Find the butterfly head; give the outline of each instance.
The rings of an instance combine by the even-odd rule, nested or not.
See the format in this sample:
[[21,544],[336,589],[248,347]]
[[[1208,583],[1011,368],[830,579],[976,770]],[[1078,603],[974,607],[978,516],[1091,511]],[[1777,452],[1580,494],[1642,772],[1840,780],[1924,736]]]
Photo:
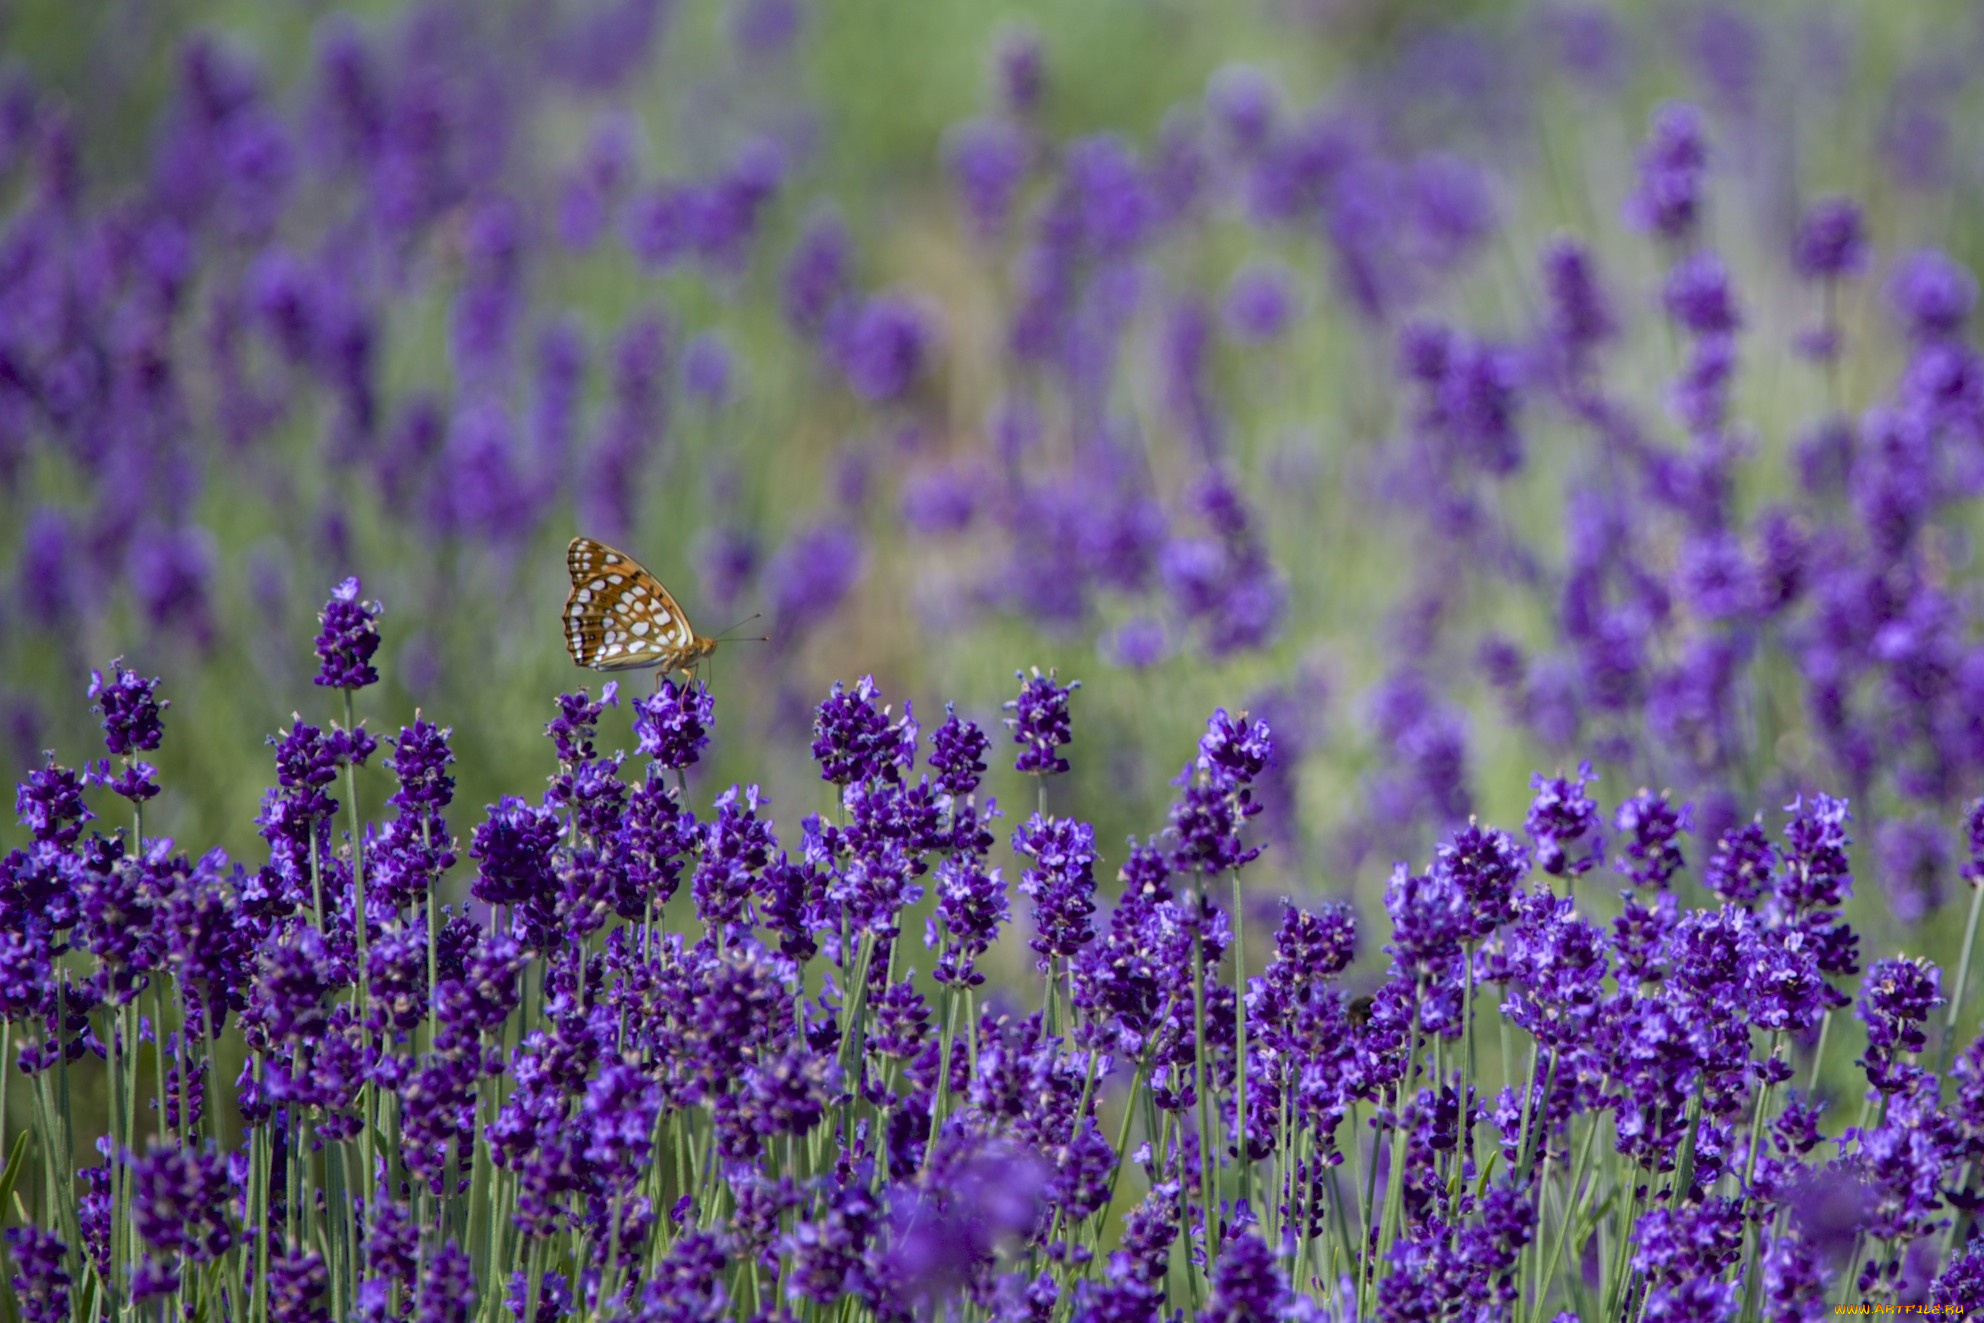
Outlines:
[[719,640],[702,636],[697,636],[681,650],[676,659],[676,668],[686,671],[692,669],[699,663],[713,654],[719,645]]

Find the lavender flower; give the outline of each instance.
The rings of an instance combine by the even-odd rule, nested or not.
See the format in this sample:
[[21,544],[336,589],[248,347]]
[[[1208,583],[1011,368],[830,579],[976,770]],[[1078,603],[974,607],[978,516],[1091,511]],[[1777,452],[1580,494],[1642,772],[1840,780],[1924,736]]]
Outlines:
[[476,1298],[471,1261],[451,1237],[424,1268],[415,1295],[415,1323],[467,1323],[474,1313]]
[[960,852],[939,863],[936,875],[937,902],[926,943],[936,947],[939,930],[944,936],[943,947],[931,976],[939,983],[975,987],[983,984],[986,976],[976,969],[976,960],[992,947],[999,929],[1009,918],[1007,888],[997,869],[987,870],[976,855]]
[[1016,29],[1005,34],[998,44],[995,54],[995,74],[998,94],[1003,107],[1016,116],[1025,117],[1037,111],[1044,88],[1044,52],[1040,36],[1030,29]]
[[1913,928],[1942,906],[1944,899],[1944,880],[1949,871],[1949,848],[1945,834],[1939,824],[1928,817],[1895,818],[1882,823],[1875,836],[1874,848],[1892,911],[1901,922]]
[[1939,969],[1926,962],[1892,958],[1878,962],[1868,970],[1859,1003],[1860,1016],[1867,1025],[1868,1047],[1863,1062],[1871,1084],[1882,1094],[1892,1094],[1910,1087],[1923,1074],[1919,1069],[1901,1060],[1901,1056],[1919,1054],[1928,1044],[1923,1027],[1933,1009],[1943,1003]]
[[55,763],[51,752],[45,767],[31,771],[17,787],[16,810],[18,822],[29,828],[34,840],[66,850],[75,844],[81,833],[81,824],[96,817],[83,801],[83,780],[74,772]]
[[533,807],[518,797],[506,796],[499,804],[490,806],[487,820],[476,828],[469,855],[480,862],[480,871],[470,893],[485,903],[514,905],[547,898],[554,883],[550,854],[563,832],[555,817],[548,809]]
[[353,691],[377,683],[379,674],[371,664],[381,642],[375,621],[381,609],[378,603],[359,600],[360,582],[356,577],[346,579],[333,591],[319,617],[322,626],[314,645],[321,662],[314,684]]
[[1460,890],[1470,910],[1466,938],[1471,941],[1485,937],[1514,917],[1519,884],[1529,869],[1528,853],[1505,832],[1471,823],[1438,849],[1433,870]]
[[1015,852],[1035,862],[1021,874],[1020,891],[1034,900],[1035,937],[1028,943],[1040,957],[1039,968],[1047,971],[1057,959],[1072,959],[1095,935],[1090,920],[1095,911],[1093,866],[1096,859],[1093,830],[1089,825],[1062,818],[1047,818],[1036,812],[1015,834],[1012,842]]
[[113,679],[106,683],[100,671],[92,671],[89,697],[97,702],[94,710],[101,718],[107,747],[112,755],[125,758],[160,748],[163,733],[161,713],[172,704],[154,697],[159,679],[143,680],[136,673],[125,670],[119,657],[113,661]]
[[1640,888],[1665,889],[1673,875],[1686,863],[1677,841],[1691,828],[1692,804],[1672,805],[1665,794],[1656,794],[1642,789],[1637,796],[1620,803],[1613,824],[1624,840],[1623,851],[1613,866]]
[[1984,1307],[1984,1248],[1972,1241],[1956,1254],[1930,1287],[1929,1304],[1964,1316]]
[[1291,1293],[1274,1255],[1251,1228],[1233,1235],[1221,1250],[1212,1273],[1211,1294],[1201,1318],[1217,1323],[1242,1323],[1246,1320],[1279,1317]]
[[274,1257],[269,1266],[267,1291],[270,1317],[285,1323],[331,1323],[329,1272],[321,1255],[311,1250],[292,1248]]
[[958,716],[953,704],[946,704],[946,721],[934,732],[929,764],[938,774],[938,787],[945,794],[957,799],[970,795],[975,791],[986,768],[983,758],[989,748],[989,739],[976,723]]
[[175,1144],[154,1144],[145,1156],[132,1163],[132,1215],[135,1228],[146,1243],[159,1250],[182,1252],[195,1262],[207,1262],[226,1252],[234,1244],[234,1234],[225,1217],[230,1194],[224,1161],[214,1153]]
[[1717,843],[1704,869],[1704,884],[1725,902],[1750,902],[1762,897],[1770,881],[1776,856],[1759,818],[1725,831]]
[[836,680],[829,697],[821,703],[815,713],[813,755],[820,765],[822,778],[837,785],[873,780],[900,781],[901,773],[913,764],[917,735],[914,717],[906,710],[903,717],[891,722],[888,707],[877,703],[880,693],[871,676],[864,676],[851,694]]
[[1935,341],[1958,333],[1967,320],[1977,300],[1977,282],[1971,273],[1937,249],[1922,249],[1906,255],[1895,263],[1884,291],[1891,310],[1906,331],[1918,341]]
[[1574,373],[1582,373],[1593,350],[1618,336],[1618,319],[1598,282],[1589,250],[1575,240],[1561,235],[1547,245],[1542,256],[1543,277],[1549,298],[1548,329],[1554,344]]
[[811,336],[821,333],[848,293],[851,242],[842,223],[833,214],[815,214],[796,240],[784,272],[783,305],[787,321],[801,334]]
[[714,700],[706,686],[698,681],[677,686],[674,681],[666,678],[651,697],[634,701],[634,727],[640,753],[653,758],[659,766],[678,770],[694,765],[709,742],[708,727],[713,724]]
[[1399,968],[1416,977],[1443,974],[1472,932],[1468,900],[1451,876],[1443,874],[1413,875],[1402,862],[1396,866],[1385,891],[1385,907],[1394,927],[1393,942],[1386,948]]
[[[1526,818],[1526,828],[1535,843],[1537,865],[1553,876],[1578,876],[1594,867],[1603,858],[1604,846],[1597,805],[1585,792],[1585,788],[1595,777],[1588,763],[1581,763],[1575,781],[1561,776],[1546,779],[1539,774],[1533,775],[1531,784],[1538,792]],[[1575,856],[1571,847],[1579,847]]]
[[69,1295],[72,1279],[64,1264],[67,1247],[52,1233],[31,1225],[9,1227],[4,1235],[16,1269],[9,1279],[16,1304],[27,1323],[59,1323],[69,1317]]
[[1004,704],[1005,710],[1015,714],[1004,722],[1014,733],[1014,742],[1025,747],[1015,764],[1016,770],[1027,775],[1048,776],[1066,773],[1071,765],[1055,751],[1072,740],[1068,698],[1082,685],[1080,680],[1061,686],[1052,667],[1044,677],[1035,666],[1030,679],[1024,671],[1015,673],[1022,683],[1018,697]]
[[1682,260],[1670,271],[1663,288],[1663,304],[1669,315],[1686,330],[1695,335],[1721,335],[1737,330],[1740,323],[1727,268],[1716,254],[1708,250],[1701,250]]

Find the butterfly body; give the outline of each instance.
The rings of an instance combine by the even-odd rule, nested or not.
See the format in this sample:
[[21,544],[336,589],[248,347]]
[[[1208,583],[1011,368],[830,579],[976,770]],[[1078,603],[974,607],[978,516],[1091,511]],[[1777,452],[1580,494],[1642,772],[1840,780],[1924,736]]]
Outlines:
[[567,649],[576,664],[603,672],[658,667],[664,672],[688,672],[717,649],[717,640],[697,635],[680,605],[657,579],[628,555],[589,538],[577,537],[570,542],[566,561],[572,584],[563,610]]

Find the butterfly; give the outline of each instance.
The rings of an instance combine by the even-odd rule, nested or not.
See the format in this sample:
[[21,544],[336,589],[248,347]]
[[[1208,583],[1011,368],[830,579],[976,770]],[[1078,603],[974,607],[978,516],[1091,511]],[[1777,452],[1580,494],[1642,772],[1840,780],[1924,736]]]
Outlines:
[[653,575],[625,554],[592,539],[578,536],[568,546],[567,563],[572,585],[563,610],[567,648],[576,665],[606,671],[660,666],[662,673],[679,670],[686,674],[717,648],[719,641],[696,634],[681,606]]

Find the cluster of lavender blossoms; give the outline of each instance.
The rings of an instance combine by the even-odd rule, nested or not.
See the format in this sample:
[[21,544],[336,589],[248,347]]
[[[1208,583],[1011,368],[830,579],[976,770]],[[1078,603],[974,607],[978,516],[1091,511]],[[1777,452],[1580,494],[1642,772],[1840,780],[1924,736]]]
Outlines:
[[[1539,778],[1523,838],[1472,822],[1387,887],[1384,959],[1359,972],[1352,908],[1280,903],[1271,939],[1246,939],[1262,782],[1279,754],[1265,721],[1217,710],[1180,775],[1168,824],[1121,849],[1111,882],[1090,824],[1038,811],[1011,837],[1030,911],[1017,932],[982,783],[993,741],[952,707],[929,740],[866,679],[817,705],[812,751],[825,805],[782,842],[756,785],[693,803],[688,786],[717,718],[708,688],[666,680],[632,705],[637,764],[600,744],[618,686],[558,697],[548,788],[489,805],[463,845],[453,833],[452,733],[420,717],[389,740],[390,822],[364,820],[355,780],[381,743],[352,721],[273,736],[277,774],[258,815],[268,859],[255,865],[146,834],[135,754],[162,742],[160,684],[116,667],[92,680],[112,764],[37,767],[16,793],[25,842],[0,863],[0,1045],[5,1051],[7,1247],[13,1306],[35,1322],[108,1313],[253,1320],[853,1319],[1158,1320],[1824,1319],[1840,1301],[1984,1308],[1984,1254],[1970,1216],[1984,1198],[1984,1037],[1958,1049],[1976,922],[1955,984],[1921,958],[1869,962],[1841,912],[1853,889],[1848,805],[1820,793],[1703,839],[1693,806],[1644,790],[1604,811],[1591,773]],[[1066,771],[1076,686],[1033,671],[1012,703],[1017,775]],[[348,582],[331,596],[317,641],[323,680],[347,702],[372,680],[380,610]],[[987,986],[1023,936],[1040,978],[1022,1000]],[[1611,878],[1623,906],[1610,924],[1585,917],[1590,903]],[[1984,802],[1964,827],[1984,847]]]
[[[848,8],[781,0],[416,3],[388,15],[321,14],[290,88],[228,36],[177,30],[165,64],[92,37],[92,106],[28,63],[60,22],[16,24],[28,56],[0,67],[0,741],[22,772],[0,874],[0,1273],[14,1317],[313,1323],[956,1320],[960,1323],[1805,1323],[1850,1309],[1984,1311],[1984,1046],[1972,997],[1984,886],[1984,638],[1973,509],[1984,488],[1984,365],[1960,220],[1984,183],[1958,132],[1978,66],[1929,12],[1864,48],[1827,13],[1694,0],[1641,14],[1558,0],[1372,25],[1360,4],[1273,3],[1250,40],[1275,66],[1226,65],[1148,122],[1105,127],[1126,101],[1027,29],[996,38],[985,93],[935,98],[958,123],[909,125],[925,170],[838,128],[868,95],[916,108],[887,77],[811,99],[852,50],[899,57]],[[525,577],[577,526],[664,565],[697,613],[762,601],[775,643],[722,677],[744,690],[723,768],[757,762],[758,783],[710,786],[716,696],[698,680],[558,695],[545,725],[547,786],[522,790],[510,729],[477,730],[473,757],[417,707],[471,713],[557,645]],[[850,607],[941,673],[992,615],[1040,629],[1091,685],[1020,671],[1001,738],[949,705],[933,731],[866,679],[819,695]],[[222,685],[240,713],[269,693],[312,696],[268,739],[258,804],[228,801],[253,740],[167,730]],[[1165,7],[1161,44],[1131,5],[1163,88],[1246,6]],[[1535,774],[1518,832],[1481,822],[1481,755]],[[1244,671],[1260,688],[1184,736],[1165,716]],[[1068,774],[1185,759],[1168,792]],[[336,583],[303,650],[298,583]],[[160,825],[225,821],[240,834],[181,845]],[[889,592],[853,590],[886,557]]]

